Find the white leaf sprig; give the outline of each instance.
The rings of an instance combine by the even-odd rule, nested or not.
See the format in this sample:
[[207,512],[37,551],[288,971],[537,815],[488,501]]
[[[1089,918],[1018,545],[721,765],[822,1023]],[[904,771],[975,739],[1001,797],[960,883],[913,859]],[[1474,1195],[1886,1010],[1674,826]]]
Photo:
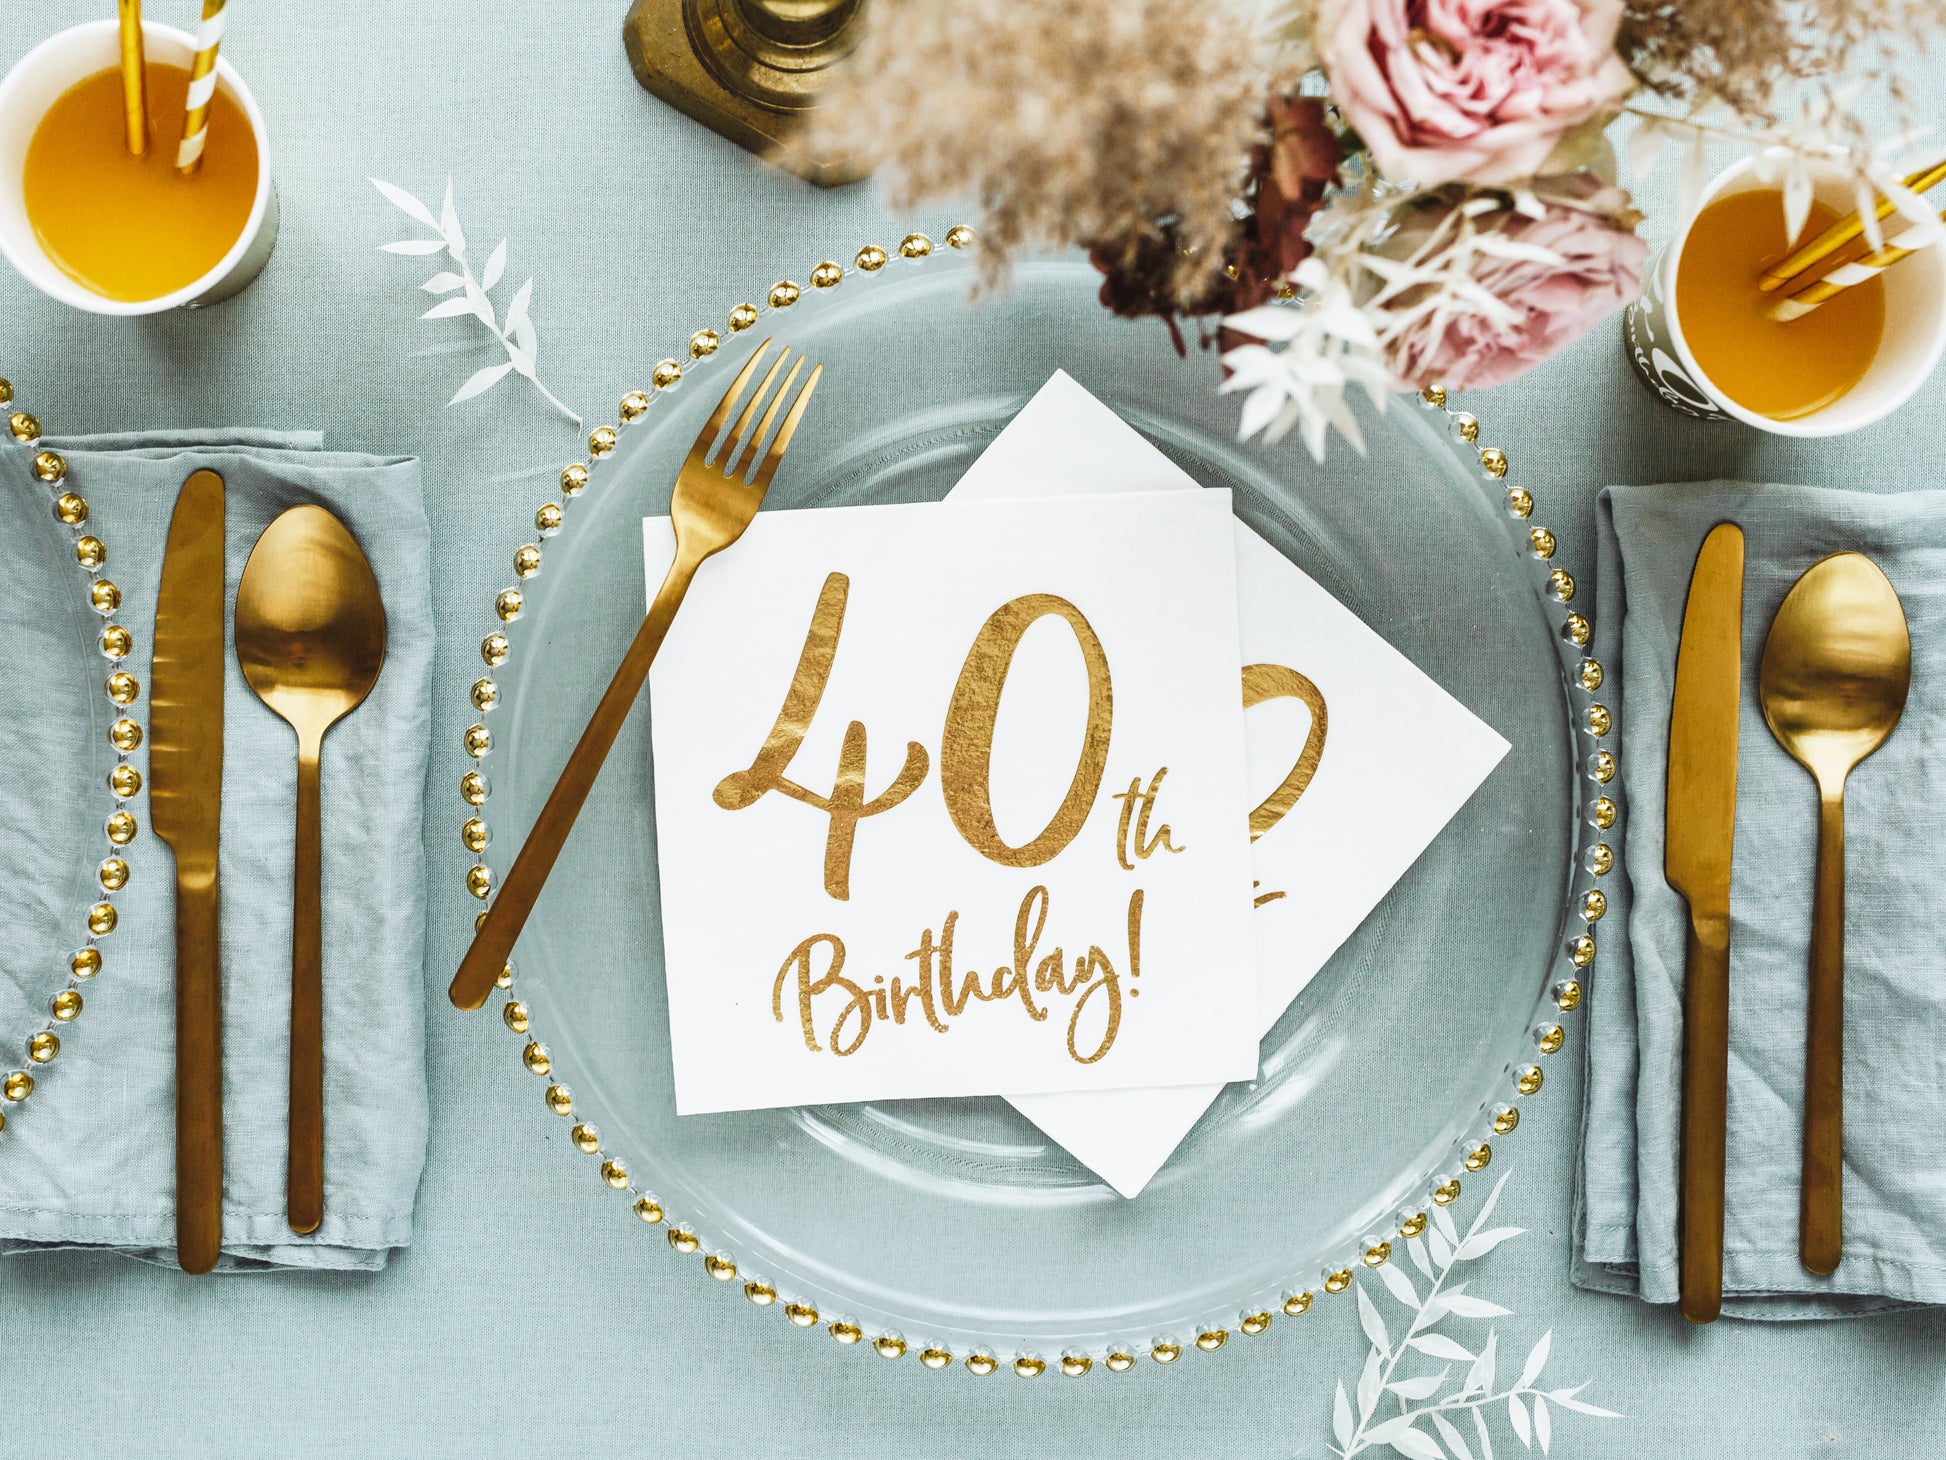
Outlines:
[[[1412,1315],[1396,1344],[1364,1281],[1357,1287],[1359,1319],[1370,1346],[1352,1400],[1341,1380],[1333,1397],[1333,1453],[1343,1457],[1385,1448],[1414,1460],[1493,1460],[1494,1451],[1486,1416],[1489,1409],[1502,1409],[1512,1433],[1526,1449],[1549,1453],[1556,1410],[1606,1418],[1621,1416],[1579,1398],[1584,1385],[1547,1389],[1539,1387],[1552,1347],[1551,1329],[1526,1354],[1517,1382],[1495,1391],[1498,1331],[1491,1328],[1477,1353],[1433,1328],[1447,1318],[1509,1317],[1509,1310],[1465,1292],[1465,1283],[1447,1283],[1457,1265],[1475,1260],[1522,1233],[1520,1228],[1485,1226],[1508,1179],[1503,1174],[1462,1237],[1445,1207],[1435,1207],[1423,1236],[1405,1240],[1407,1258],[1431,1282],[1422,1297],[1409,1278],[1389,1266],[1378,1269],[1381,1286]],[[1398,1367],[1413,1353],[1441,1362],[1439,1369],[1419,1375],[1401,1375]],[[1382,1414],[1377,1401],[1387,1393],[1395,1399],[1395,1413]],[[1471,1413],[1473,1434],[1470,1440],[1456,1421]],[[1450,1387],[1454,1373],[1463,1374],[1456,1388]]]
[[541,383],[536,374],[537,335],[529,313],[534,279],[522,283],[507,304],[504,319],[498,317],[489,295],[505,274],[508,244],[503,238],[491,252],[477,280],[466,257],[467,243],[454,207],[452,182],[448,179],[439,217],[407,190],[373,177],[372,185],[395,207],[439,236],[384,244],[380,251],[407,256],[428,256],[444,252],[459,269],[439,271],[420,286],[423,291],[445,297],[421,314],[422,319],[473,317],[482,323],[506,352],[507,360],[475,371],[448,402],[452,406],[481,395],[514,372],[528,379],[549,403],[580,427],[584,421]]

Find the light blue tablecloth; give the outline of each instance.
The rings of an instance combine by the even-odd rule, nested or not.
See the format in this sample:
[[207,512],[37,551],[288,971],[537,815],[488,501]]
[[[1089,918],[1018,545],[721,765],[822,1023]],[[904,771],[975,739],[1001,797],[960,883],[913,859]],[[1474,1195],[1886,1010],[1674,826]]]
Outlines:
[[[232,4],[225,49],[252,80],[269,120],[284,211],[279,252],[255,288],[219,310],[128,325],[68,314],[0,270],[0,369],[59,432],[251,422],[324,429],[334,442],[423,457],[435,547],[434,613],[453,628],[440,649],[428,837],[432,914],[425,986],[434,1123],[412,1247],[380,1275],[271,1276],[212,1285],[96,1258],[38,1257],[0,1266],[0,1382],[10,1450],[44,1457],[265,1455],[463,1457],[606,1454],[952,1456],[1325,1454],[1334,1381],[1355,1379],[1363,1348],[1352,1305],[1339,1301],[1212,1356],[1078,1381],[936,1374],[834,1344],[733,1298],[623,1220],[581,1163],[535,1160],[534,1142],[567,1140],[530,1083],[509,1079],[515,1037],[450,1012],[443,993],[470,926],[451,890],[467,864],[455,828],[463,688],[476,676],[479,617],[577,434],[512,394],[446,410],[445,399],[490,354],[459,328],[421,322],[417,263],[374,252],[402,221],[370,193],[370,173],[433,195],[450,172],[470,236],[510,239],[510,272],[534,275],[542,377],[592,417],[728,301],[900,228],[868,187],[824,194],[771,172],[638,90],[619,44],[622,0],[536,8],[507,1],[353,7]],[[1844,1325],[1684,1326],[1664,1310],[1572,1289],[1567,1278],[1569,1184],[1581,1089],[1571,1064],[1557,1063],[1514,1137],[1495,1146],[1518,1170],[1496,1217],[1533,1230],[1482,1262],[1473,1287],[1517,1310],[1501,1337],[1520,1351],[1551,1326],[1555,1373],[1632,1418],[1558,1424],[1554,1456],[1932,1456],[1946,1422],[1945,1317],[1915,1313]],[[1561,541],[1560,562],[1585,583],[1593,575],[1593,495],[1602,484],[1723,477],[1893,489],[1934,458],[1946,376],[1893,420],[1839,443],[1786,442],[1672,416],[1633,381],[1612,326],[1518,384],[1468,400]],[[5,10],[0,67],[51,30],[102,13],[93,0],[47,0]],[[192,25],[193,0],[170,0],[150,15]],[[1666,218],[1674,183],[1659,177],[1648,196]]]

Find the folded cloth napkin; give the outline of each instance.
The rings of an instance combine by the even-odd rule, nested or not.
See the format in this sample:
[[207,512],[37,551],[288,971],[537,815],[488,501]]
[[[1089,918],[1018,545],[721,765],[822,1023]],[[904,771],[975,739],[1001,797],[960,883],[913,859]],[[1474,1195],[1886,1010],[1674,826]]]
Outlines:
[[[1931,854],[1946,784],[1946,492],[1877,495],[1791,486],[1718,483],[1608,489],[1598,500],[1597,650],[1620,710],[1626,887],[1612,904],[1589,1002],[1588,1087],[1575,1216],[1574,1275],[1579,1285],[1673,1303],[1678,1289],[1677,1215],[1685,905],[1663,878],[1667,736],[1675,664],[1690,576],[1703,537],[1718,521],[1737,521],[1746,533],[1742,706],[1733,868],[1724,1313],[1743,1318],[1841,1317],[1946,1300],[1946,1143],[1946,979],[1940,978],[1936,872]],[[1847,548],[1867,553],[1890,577],[1908,616],[1914,660],[1909,703],[1891,739],[1851,775],[1847,799],[1844,1247],[1840,1267],[1827,1278],[1805,1272],[1797,1256],[1807,971],[1818,810],[1813,781],[1769,734],[1756,695],[1761,652],[1776,608],[1803,571],[1824,555]]]
[[[426,1140],[422,980],[425,902],[422,826],[434,633],[429,588],[429,535],[416,461],[322,452],[318,435],[236,432],[75,438],[50,442],[68,458],[72,488],[87,498],[136,648],[125,666],[142,681],[136,713],[146,725],[153,623],[165,538],[180,485],[195,469],[212,468],[226,478],[228,604],[258,534],[283,508],[314,501],[343,518],[369,557],[383,595],[390,635],[384,672],[368,702],[326,737],[322,766],[326,1188],[322,1226],[310,1237],[291,1233],[285,1215],[290,951],[296,762],[294,734],[254,697],[228,655],[221,870],[224,1033],[225,1193],[221,1268],[375,1269],[407,1241]],[[120,926],[102,941],[105,970],[85,987],[86,1009],[28,1103],[10,1107],[0,1142],[0,1251],[101,1248],[156,1262],[174,1263],[174,866],[171,852],[150,833],[146,792],[133,802],[142,829],[125,854],[133,875],[118,899]],[[0,765],[40,765],[61,791],[12,808],[0,825],[0,882],[20,920],[0,941],[0,1035],[37,1026],[79,931],[106,798],[74,729],[89,713],[71,694],[45,703],[0,692]],[[36,530],[24,515],[47,513],[47,489],[27,477],[28,452],[0,449],[0,506],[11,542]],[[22,566],[9,591],[80,603],[81,586],[70,552],[10,553]],[[82,660],[79,635],[69,623],[45,636],[49,651]],[[101,660],[58,671],[99,696]],[[68,820],[76,798],[85,797],[91,837],[78,843]],[[89,867],[53,866],[54,849],[71,859],[81,848]]]

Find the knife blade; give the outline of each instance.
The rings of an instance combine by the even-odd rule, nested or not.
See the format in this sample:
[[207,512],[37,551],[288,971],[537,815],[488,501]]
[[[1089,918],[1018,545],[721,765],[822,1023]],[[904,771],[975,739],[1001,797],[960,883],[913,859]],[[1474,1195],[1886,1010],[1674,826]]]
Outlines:
[[1665,879],[1688,903],[1685,960],[1679,1219],[1680,1309],[1690,1322],[1710,1323],[1721,1311],[1726,1147],[1730,905],[1742,667],[1743,531],[1733,522],[1712,527],[1697,556],[1684,615],[1672,697],[1666,788]]
[[190,1274],[212,1270],[221,1249],[223,1153],[220,966],[219,959],[219,844],[224,711],[225,483],[217,473],[201,469],[187,478],[174,509],[161,573],[150,689],[149,780],[151,821],[157,836],[173,849],[176,867],[176,1112],[177,1242],[179,1265]]

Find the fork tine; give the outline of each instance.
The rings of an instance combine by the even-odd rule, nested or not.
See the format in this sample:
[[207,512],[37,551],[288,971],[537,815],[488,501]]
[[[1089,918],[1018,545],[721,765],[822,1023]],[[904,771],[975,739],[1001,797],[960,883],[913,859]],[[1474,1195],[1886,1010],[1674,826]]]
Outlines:
[[706,460],[727,420],[736,407],[753,374],[770,349],[773,340],[767,337],[758,347],[734,379],[705,424],[691,449],[691,460]]
[[750,433],[752,424],[770,393],[772,385],[778,373],[789,359],[791,353],[789,347],[785,346],[760,383],[740,418],[724,439],[724,452],[719,464],[726,472]]
[[814,368],[778,430],[776,437],[763,461],[754,484],[756,491],[763,492],[767,489],[777,470],[821,377],[823,367],[821,363]]
[[806,359],[801,353],[770,403],[759,426],[742,443],[743,453],[730,474],[738,480],[744,478],[757,458],[759,447],[770,430],[791,391]]

